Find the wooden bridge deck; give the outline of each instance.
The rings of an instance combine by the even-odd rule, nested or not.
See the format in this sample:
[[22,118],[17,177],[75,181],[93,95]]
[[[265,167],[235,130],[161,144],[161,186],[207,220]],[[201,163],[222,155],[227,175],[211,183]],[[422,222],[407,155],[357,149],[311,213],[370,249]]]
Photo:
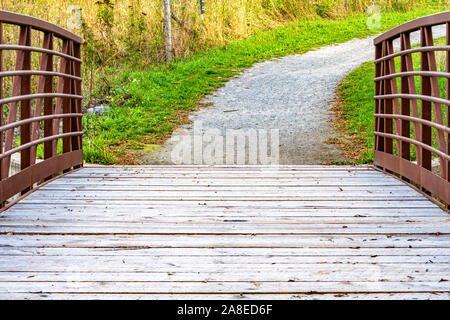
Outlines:
[[450,217],[433,203],[398,180],[367,167],[286,167],[275,168],[253,167],[157,167],[86,168],[63,177],[46,185],[0,215],[0,299],[33,298],[121,298],[125,299],[250,298],[278,299],[299,298],[450,298]]

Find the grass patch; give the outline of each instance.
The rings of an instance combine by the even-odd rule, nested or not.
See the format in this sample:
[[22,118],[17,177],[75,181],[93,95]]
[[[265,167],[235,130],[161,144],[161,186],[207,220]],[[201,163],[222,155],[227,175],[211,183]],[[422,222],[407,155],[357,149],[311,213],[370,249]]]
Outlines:
[[[337,100],[333,110],[337,119],[334,123],[338,130],[339,136],[328,143],[338,144],[342,150],[346,151],[346,156],[357,163],[369,163],[373,162],[374,147],[374,84],[375,66],[373,60],[362,65],[353,71],[342,81],[337,90]],[[436,52],[437,71],[446,72],[445,52]],[[439,82],[439,87],[441,98],[445,98],[446,86],[446,79],[440,77]],[[416,71],[420,70],[420,53],[412,54],[414,69]],[[436,129],[432,129],[432,143],[435,148],[438,148],[436,133]],[[416,94],[420,94],[420,77],[415,77]],[[400,57],[396,57],[395,61],[397,73],[401,70],[400,61]],[[415,160],[416,157],[414,145],[411,145],[411,159]],[[445,45],[445,39],[439,39],[435,40],[435,45]],[[401,87],[400,78],[397,78],[397,86],[400,92]],[[394,140],[394,154],[397,154],[396,145]],[[442,108],[445,122],[445,105]],[[411,125],[411,137],[414,137],[414,132]],[[418,101],[418,109],[420,115],[420,101]],[[433,110],[432,118],[434,119],[435,115]]]
[[374,124],[374,79],[375,69],[374,62],[371,61],[364,64],[353,71],[345,78],[339,86],[337,92],[338,97],[333,110],[337,120],[334,124],[338,128],[339,136],[329,143],[339,144],[341,149],[345,151],[345,155],[357,163],[369,163],[373,162],[374,137],[373,138]]
[[85,141],[83,145],[84,160],[89,163],[94,163],[98,164],[109,165],[114,163],[114,157],[112,153],[108,149],[104,147],[104,142],[98,139],[90,139]]
[[[111,94],[107,101],[111,108],[107,116],[97,118],[95,127],[88,129],[88,137],[96,137],[99,148],[105,148],[116,155],[114,162],[135,164],[135,151],[144,149],[146,145],[162,143],[173,131],[177,126],[187,123],[188,114],[199,107],[199,101],[206,95],[223,85],[228,79],[257,62],[275,57],[304,53],[329,44],[344,42],[356,37],[360,38],[386,30],[412,19],[439,11],[435,9],[421,9],[408,12],[387,12],[382,14],[382,24],[379,30],[368,29],[366,22],[368,17],[362,13],[339,21],[322,19],[313,21],[304,21],[270,31],[260,32],[246,39],[236,41],[226,46],[210,50],[182,60],[176,60],[170,63],[159,65],[143,71],[123,70],[114,79]],[[366,92],[373,81],[371,73],[365,73],[361,70],[361,76],[371,77],[365,84],[355,84],[368,87],[360,89]],[[370,65],[365,65],[366,71],[370,72]],[[359,98],[363,98],[365,92],[361,92]],[[358,81],[355,77],[348,81]],[[366,121],[364,117],[359,121]]]
[[[83,148],[84,156],[84,160],[89,163],[93,163],[106,165],[110,165],[114,163],[114,157],[112,153],[105,147],[105,143],[97,138],[84,140]],[[36,159],[44,159],[44,144],[39,144],[36,149]],[[63,144],[62,139],[58,139],[57,148],[57,155],[63,154]],[[16,140],[17,145],[20,145],[20,139]]]

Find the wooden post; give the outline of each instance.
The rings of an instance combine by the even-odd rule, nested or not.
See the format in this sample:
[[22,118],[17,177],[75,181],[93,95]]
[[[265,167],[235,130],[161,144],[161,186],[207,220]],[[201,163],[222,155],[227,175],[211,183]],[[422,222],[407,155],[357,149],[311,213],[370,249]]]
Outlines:
[[[448,21],[446,24],[446,44],[450,46],[450,24]],[[449,74],[450,72],[450,54],[447,50],[446,55],[446,70]],[[447,77],[446,89],[447,93],[446,96],[447,100],[450,100],[450,79],[448,78]],[[446,180],[450,182],[450,161],[447,161],[446,168]],[[450,106],[446,106],[447,126],[447,127],[450,126]],[[447,155],[450,155],[450,133],[447,133]],[[447,204],[447,209],[450,209],[450,203]]]
[[172,36],[171,15],[171,11],[170,0],[164,0],[164,16],[165,44],[165,57],[166,61],[171,61],[172,59],[172,52],[173,48],[172,41]]
[[[4,105],[0,104],[0,126],[3,126],[3,121],[4,123],[3,116],[3,106]],[[3,97],[3,77],[0,77],[0,101]],[[3,70],[3,52],[4,51],[0,50],[0,72],[4,71]],[[0,153],[3,153],[3,132],[0,132]],[[0,45],[2,44],[3,40],[3,25],[0,21]],[[4,179],[3,178],[2,171],[2,167],[3,159],[0,159],[0,180]],[[1,201],[0,201],[0,207],[1,209],[4,205],[5,204]],[[0,187],[0,189],[0,194],[2,191]]]

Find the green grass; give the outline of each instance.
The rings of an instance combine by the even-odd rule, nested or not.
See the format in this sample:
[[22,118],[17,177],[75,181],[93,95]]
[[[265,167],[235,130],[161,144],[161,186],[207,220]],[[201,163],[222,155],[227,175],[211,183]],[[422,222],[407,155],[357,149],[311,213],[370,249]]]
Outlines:
[[[36,155],[37,159],[44,159],[44,144],[41,144],[37,146]],[[57,154],[60,155],[63,153],[63,146],[62,139],[59,139],[57,145]]]
[[[115,77],[109,103],[112,108],[108,115],[97,119],[94,127],[88,128],[88,137],[95,137],[99,149],[115,152],[116,160],[126,163],[131,158],[124,158],[129,151],[143,149],[146,144],[160,143],[171,134],[176,126],[185,123],[187,114],[196,108],[202,98],[224,84],[232,76],[260,61],[292,54],[300,54],[329,44],[344,42],[356,37],[360,38],[387,30],[409,20],[439,11],[431,9],[422,9],[409,12],[388,12],[382,14],[381,30],[371,30],[366,26],[367,16],[357,15],[339,21],[327,20],[304,21],[278,29],[258,33],[249,38],[184,59],[153,67],[151,70],[121,70]],[[367,82],[357,84],[363,86],[357,97],[348,99],[362,100],[366,104],[364,93],[369,91],[372,81],[372,71],[369,63],[356,72]],[[360,115],[356,115],[361,126],[370,126],[370,121]],[[349,79],[348,85],[357,80],[358,75],[354,74]]]
[[105,165],[109,165],[114,163],[114,157],[110,151],[104,146],[104,142],[98,138],[94,139],[88,139],[84,141],[83,146],[84,160],[89,163],[93,163]]
[[[374,82],[375,66],[373,60],[362,65],[350,73],[342,82],[337,89],[338,95],[340,114],[339,116],[338,127],[341,131],[342,136],[338,142],[342,143],[345,150],[350,151],[356,148],[357,152],[355,159],[357,163],[369,163],[373,162],[374,145]],[[437,63],[438,71],[445,71],[445,55],[437,55]],[[439,82],[439,90],[442,98],[445,98],[446,88],[446,79],[440,77]],[[420,53],[412,53],[414,70],[420,70]],[[420,95],[420,77],[415,77],[416,93]],[[432,131],[433,147],[438,148],[435,128]],[[399,56],[395,60],[397,73],[401,70]],[[414,160],[416,156],[415,152],[415,148],[412,144],[411,149],[411,158]],[[435,41],[435,45],[444,45],[444,39],[439,39]],[[397,80],[397,88],[401,88],[400,77]],[[445,122],[445,105],[442,108]],[[414,137],[413,129],[411,125],[411,137]],[[397,151],[395,142],[394,144],[394,155]],[[418,101],[418,109],[420,115],[420,101]],[[433,111],[433,120],[435,115]]]
[[[98,164],[109,165],[114,163],[114,157],[108,150],[104,145],[104,141],[99,141],[97,137],[92,139],[86,139],[83,144],[84,160],[89,163],[94,163]],[[37,145],[36,154],[37,159],[44,159],[44,144]],[[59,139],[57,146],[57,154],[60,155],[63,153],[63,144],[62,139]],[[16,142],[19,146],[20,142],[20,139],[16,139]]]
[[[346,144],[346,149],[353,148],[348,145],[354,143],[353,147],[357,147],[359,152],[356,156],[356,162],[361,163],[369,163],[373,161],[374,139],[373,133],[374,129],[374,80],[375,69],[374,62],[370,61],[357,68],[346,77],[340,85],[338,89],[339,100],[341,103],[340,108],[343,113],[341,114],[342,124],[338,127],[344,131],[344,134],[350,138]],[[358,146],[355,144],[361,144]]]

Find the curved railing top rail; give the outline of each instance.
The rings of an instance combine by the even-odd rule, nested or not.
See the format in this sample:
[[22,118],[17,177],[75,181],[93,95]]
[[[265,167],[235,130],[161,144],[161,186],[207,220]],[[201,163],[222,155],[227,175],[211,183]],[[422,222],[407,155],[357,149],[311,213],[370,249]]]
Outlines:
[[4,23],[22,26],[27,26],[31,27],[36,30],[53,33],[56,36],[60,38],[74,41],[79,44],[83,42],[82,38],[75,34],[65,29],[55,25],[43,20],[33,17],[17,13],[1,10],[0,11],[0,20]]
[[[396,174],[408,183],[419,187],[424,194],[450,205],[450,39],[450,11],[447,11],[413,20],[390,30],[375,39],[375,142],[374,165],[387,173]],[[444,25],[446,29],[446,36],[444,40],[439,40],[440,44],[436,46],[432,27]],[[412,47],[411,32],[420,31],[420,44],[416,47]],[[400,48],[396,49],[393,42],[400,39]]]
[[[17,195],[29,192],[39,183],[81,167],[83,163],[82,133],[81,52],[82,39],[69,31],[47,22],[29,16],[0,10],[0,207]],[[20,28],[5,28],[4,25],[15,25]],[[38,160],[38,147],[41,147],[41,155]],[[16,43],[4,43],[5,38],[9,42]],[[18,31],[17,35],[12,33]]]
[[444,24],[450,21],[450,11],[447,11],[415,19],[400,25],[380,35],[374,39],[374,44],[376,45],[386,40],[391,40],[399,37],[403,33],[411,33],[420,30],[420,28],[430,26],[434,26]]

